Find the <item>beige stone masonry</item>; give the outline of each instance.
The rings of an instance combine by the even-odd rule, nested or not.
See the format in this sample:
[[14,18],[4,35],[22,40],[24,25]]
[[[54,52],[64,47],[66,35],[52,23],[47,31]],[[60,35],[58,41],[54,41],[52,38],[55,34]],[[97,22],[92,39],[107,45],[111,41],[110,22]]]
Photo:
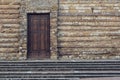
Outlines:
[[109,0],[111,1],[105,0],[64,0],[60,0],[59,3],[59,7],[58,28],[58,45],[59,55],[61,55],[60,59],[80,59],[84,60],[93,59],[91,60],[98,59],[116,59],[120,58],[120,39],[120,15],[120,1],[116,0]]
[[8,18],[6,19],[18,19],[20,15],[18,14],[11,14],[13,15],[9,14],[0,14],[0,18],[4,19]]
[[0,10],[0,14],[18,14],[20,12],[17,10]]
[[0,29],[0,60],[10,60],[17,59],[15,60],[19,59],[20,55],[19,57],[19,41],[20,37],[19,39],[20,31],[19,29],[20,25],[20,10],[19,12],[20,7],[20,3],[19,1],[21,0],[0,0],[0,26],[1,24]]
[[0,9],[16,9],[20,8],[20,5],[0,5]]

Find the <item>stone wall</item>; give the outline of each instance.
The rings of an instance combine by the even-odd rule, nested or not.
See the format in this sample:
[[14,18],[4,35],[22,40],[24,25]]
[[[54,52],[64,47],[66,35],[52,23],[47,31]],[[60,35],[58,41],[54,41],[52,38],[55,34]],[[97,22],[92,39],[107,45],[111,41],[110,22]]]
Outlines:
[[27,59],[27,14],[30,13],[50,13],[50,43],[51,59],[58,59],[56,58],[63,59],[78,59],[82,60],[83,59],[85,60],[90,59],[94,60],[99,59],[120,59],[120,0],[0,0],[0,60],[22,60]]
[[19,31],[20,27],[20,13],[19,8],[20,10],[20,4],[19,0],[0,0],[0,60],[6,59],[4,60],[10,60],[19,59],[20,56],[19,51],[19,43],[20,37],[19,38],[20,29]]
[[93,59],[91,60],[98,59],[119,59],[120,57],[120,0],[59,0],[59,10],[58,35],[58,45],[59,55],[61,56],[60,59]]
[[51,59],[57,59],[57,35],[56,37],[57,29],[57,16],[58,4],[58,0],[0,0],[0,60],[22,60],[27,59],[27,14],[30,13],[50,13],[50,43],[51,43],[50,47],[51,55]]

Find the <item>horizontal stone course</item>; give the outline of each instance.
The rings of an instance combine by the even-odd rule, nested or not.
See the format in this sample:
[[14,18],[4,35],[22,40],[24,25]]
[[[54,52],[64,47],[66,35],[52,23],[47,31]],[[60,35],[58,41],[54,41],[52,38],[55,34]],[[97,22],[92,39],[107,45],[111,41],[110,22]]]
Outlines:
[[[87,42],[76,42],[78,41],[74,42],[61,42],[58,46],[62,47],[66,46],[64,47],[85,47],[83,48],[92,47],[104,47],[102,48],[107,47],[116,47],[114,48],[119,47],[120,47],[120,45],[118,45],[120,42],[119,40],[112,40],[110,41],[101,41]],[[115,43],[114,44],[114,42],[115,42]]]
[[0,5],[0,9],[16,9],[20,8],[20,5]]
[[60,18],[59,16],[59,21],[63,22],[61,21],[66,22],[64,21],[70,22],[74,22],[72,21],[77,22],[96,22],[94,21],[99,22],[119,22],[120,21],[120,17],[112,16],[74,16],[76,17],[72,16],[61,16]]
[[1,40],[0,38],[0,43],[8,43],[12,42],[13,43],[18,42],[18,39],[16,38],[2,38]]
[[0,14],[0,18],[3,19],[18,19],[19,18],[19,14],[12,14],[14,15],[8,14]]
[[120,48],[111,48],[113,47],[109,48],[111,47],[103,48],[98,47],[100,48],[94,48],[90,47],[92,48],[60,48],[58,49],[62,51],[60,52],[72,52],[70,51],[76,52],[77,51],[82,52],[87,51],[85,52],[89,51],[93,52],[92,51],[94,52],[95,50],[96,52],[99,51],[113,51],[120,50]]
[[[67,31],[72,31],[70,30],[75,31],[85,31],[89,30],[90,31],[97,30],[101,31],[99,30],[108,31],[112,31],[119,30],[120,29],[119,25],[118,27],[106,26],[108,27],[104,26],[95,26],[97,27],[91,26],[62,26],[58,27],[58,29],[58,30],[62,31],[60,30]],[[103,27],[104,27],[104,28],[103,29]]]
[[7,24],[5,23],[10,24],[19,24],[20,22],[20,20],[18,19],[4,19],[0,20],[1,25],[2,24]]
[[115,3],[119,3],[120,1],[118,0],[109,0],[111,1],[107,0],[101,0],[103,1],[99,0],[91,0],[93,1],[86,0],[88,1],[84,0],[61,0],[60,3],[61,4],[74,4],[78,3],[81,4],[79,3],[84,4],[92,4],[92,3],[96,4],[100,4],[101,2],[101,4],[105,3],[109,4],[108,3],[110,4]]
[[65,21],[67,22],[60,22],[57,24],[61,25],[72,26],[76,25],[74,26],[82,26],[80,25],[84,26],[82,25],[87,26],[120,26],[119,22],[111,22],[113,21],[109,22],[85,22],[87,21],[83,22],[77,22],[71,21],[73,22],[69,22]]
[[109,37],[108,36],[104,37],[106,36],[102,37],[97,36],[95,37],[60,37],[57,39],[61,42],[95,42],[106,41],[115,40],[119,40],[120,38],[120,37],[111,37],[113,36]]
[[18,14],[20,12],[17,10],[0,10],[0,14]]

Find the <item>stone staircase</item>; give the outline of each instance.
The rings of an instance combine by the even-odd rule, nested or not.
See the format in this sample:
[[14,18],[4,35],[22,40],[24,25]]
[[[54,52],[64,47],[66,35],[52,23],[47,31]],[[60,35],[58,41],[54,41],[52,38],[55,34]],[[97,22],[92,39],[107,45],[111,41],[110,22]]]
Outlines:
[[86,78],[90,78],[109,77],[120,77],[120,61],[82,61],[72,60],[68,61],[56,60],[57,61],[51,60],[43,60],[39,61],[39,60],[37,61],[0,61],[0,80],[78,80]]

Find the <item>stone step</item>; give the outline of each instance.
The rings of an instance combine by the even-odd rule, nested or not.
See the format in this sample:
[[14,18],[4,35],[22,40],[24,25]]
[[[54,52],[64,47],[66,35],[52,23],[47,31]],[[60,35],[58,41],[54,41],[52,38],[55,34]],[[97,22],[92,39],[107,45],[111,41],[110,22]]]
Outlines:
[[100,77],[96,78],[83,78],[85,79],[82,78],[81,80],[119,80],[120,78],[120,77]]
[[[63,79],[70,78],[87,78],[100,77],[120,77],[119,75],[120,75],[119,73],[118,75],[114,74],[116,75],[109,75],[111,74],[105,75],[106,74],[101,75],[103,74],[99,75],[101,74],[95,75],[90,74],[92,75],[85,75],[87,74],[83,75],[77,75],[79,76],[75,75],[76,76],[72,75],[69,75],[65,76],[64,73],[62,77],[60,74],[58,76],[54,75],[35,75],[35,76],[32,74],[28,75],[24,74],[22,75],[21,75],[17,76],[19,75],[7,76],[8,77],[4,76],[6,77],[2,76],[1,75],[0,79],[1,80],[1,78],[7,78],[11,79],[14,78],[18,78],[23,80],[25,78],[40,78],[38,79],[42,78],[46,79],[47,78],[51,78],[49,79],[53,78],[56,79],[56,78],[60,79],[58,78],[65,78]],[[25,75],[27,76],[24,76]]]
[[36,80],[34,79],[43,80],[71,80],[69,79],[73,80],[82,78],[99,77],[120,77],[120,61],[118,60],[101,60],[96,61],[92,60],[91,61],[85,60],[87,61],[73,60],[60,61],[58,60],[54,61],[50,60],[51,61],[47,60],[39,61],[40,60],[36,61],[0,61],[0,80],[11,80],[9,79],[14,80],[15,78],[15,80],[19,79],[18,80],[22,79],[23,80]]
[[53,68],[57,69],[61,68],[60,69],[64,68],[63,69],[69,68],[68,69],[72,68],[70,69],[89,69],[87,68],[94,69],[94,68],[101,69],[105,69],[103,68],[107,69],[111,69],[109,68],[114,69],[119,69],[120,63],[76,63],[78,62],[73,63],[69,63],[63,62],[65,63],[58,63],[60,62],[56,63],[34,63],[34,65],[31,61],[31,63],[23,63],[25,62],[21,63],[14,63],[16,62],[10,63],[2,63],[1,61],[0,65],[1,63],[0,68],[3,69],[1,68],[6,69],[4,68],[8,69],[6,68],[13,69],[18,69],[16,68],[21,69],[19,68],[26,69],[26,68],[29,69],[27,68],[33,69],[37,68],[36,69],[42,68],[40,69],[48,68],[49,71],[50,68],[55,69]]
[[28,60],[24,61],[26,60],[16,61],[2,61],[1,59],[0,64],[11,65],[15,64],[16,65],[31,65],[34,64],[32,65],[36,64],[35,65],[39,64],[37,65],[42,64],[40,65],[49,64],[47,65],[51,64],[49,65],[54,64],[59,64],[57,65],[62,64],[67,64],[65,65],[72,64],[70,65],[74,64],[72,65],[77,64],[81,64],[81,65],[85,64],[83,65],[90,64],[88,65],[92,64],[90,65],[96,65],[100,64],[103,65],[104,64],[109,65],[113,65],[111,64],[115,65],[116,64],[117,65],[118,64],[119,66],[120,62],[119,60],[111,60],[107,59],[109,60],[54,60],[56,61],[52,60],[48,61],[50,60],[41,60],[43,61],[39,60],[34,60],[36,61],[29,60],[31,61]]
[[120,61],[118,60],[89,60],[91,61],[85,60],[59,60],[61,61],[57,60],[53,61],[54,60],[47,61],[49,60],[42,60],[44,61],[38,60],[33,61],[29,60],[31,61],[25,60],[27,61],[22,60],[24,61],[0,61],[0,64],[9,65],[44,65],[42,64],[49,65],[54,64],[54,65],[58,64],[59,65],[64,64],[68,65],[75,64],[83,64],[81,65],[86,64],[84,65],[89,64],[89,65],[92,64],[90,65],[95,64],[95,65],[102,64],[100,65],[104,64],[108,65],[109,63],[109,65],[116,64],[120,64]]
[[[72,65],[72,64],[71,65],[60,64],[59,66],[57,63],[56,65],[31,65],[31,66],[26,66],[24,65],[24,66],[17,66],[17,65],[12,66],[12,65],[4,66],[1,65],[0,68],[6,68],[7,69],[7,68],[11,68],[12,69],[12,68],[43,68],[44,69],[44,68],[54,68],[55,67],[55,68],[66,68],[67,67],[67,68],[71,68],[72,69],[72,68],[102,68],[103,69],[103,68],[117,68],[120,67],[120,65],[99,65],[98,63],[97,65],[88,65],[88,64],[87,65],[82,65],[82,64],[80,64],[78,65],[78,64],[76,65],[74,64]],[[62,65],[62,66],[61,66]]]
[[68,74],[107,74],[116,73],[120,74],[120,71],[4,71],[2,72],[1,70],[0,74],[4,74],[8,75],[12,74],[17,75],[27,74],[25,75],[30,74],[42,74],[40,75],[49,74],[53,74],[57,75],[62,73],[67,75]]
[[85,63],[89,64],[93,63],[91,64],[116,64],[120,63],[120,60],[21,60],[19,61],[0,61],[0,65],[1,63],[6,64],[52,64],[50,63],[54,64],[58,64],[62,63],[67,64],[87,64]]
[[65,65],[70,64],[70,65],[73,64],[73,65],[76,64],[83,64],[81,65],[86,64],[84,65],[90,64],[88,65],[92,64],[90,65],[98,65],[99,64],[104,65],[102,64],[110,65],[115,64],[113,65],[118,64],[120,64],[120,61],[118,60],[23,60],[19,61],[0,61],[1,66],[2,64],[7,65],[37,65],[42,64],[40,65],[46,64],[50,65],[48,64],[52,65],[50,64],[67,64]]
[[80,80],[80,78],[0,78],[0,80]]
[[73,78],[77,78],[76,77],[78,78],[85,77],[106,77],[111,76],[120,77],[120,71],[38,71],[40,72],[36,71],[31,72],[33,71],[26,71],[28,72],[24,71],[14,72],[13,71],[9,72],[8,71],[6,72],[0,72],[0,78],[16,78],[14,77],[18,78],[22,77],[23,78],[29,78],[30,76],[36,78],[46,77],[51,78],[55,78],[53,77],[58,78],[63,78],[61,77],[71,78],[69,77]]
[[[108,80],[106,79],[111,80],[119,80],[120,78],[120,77],[108,77],[102,78],[104,77],[100,77],[96,78],[25,78],[23,79],[22,77],[22,80]],[[20,78],[10,78],[12,79],[6,78],[1,78],[1,80],[20,80]]]
[[87,68],[79,67],[80,68],[76,67],[72,67],[70,68],[68,67],[69,68],[65,67],[64,68],[62,67],[57,68],[55,67],[51,67],[45,68],[47,67],[43,68],[39,67],[41,68],[37,67],[30,68],[22,67],[17,67],[11,68],[13,67],[9,68],[2,68],[0,69],[1,73],[3,71],[97,71],[95,70],[100,71],[120,71],[120,68],[116,67],[92,67],[88,68],[87,66]]

